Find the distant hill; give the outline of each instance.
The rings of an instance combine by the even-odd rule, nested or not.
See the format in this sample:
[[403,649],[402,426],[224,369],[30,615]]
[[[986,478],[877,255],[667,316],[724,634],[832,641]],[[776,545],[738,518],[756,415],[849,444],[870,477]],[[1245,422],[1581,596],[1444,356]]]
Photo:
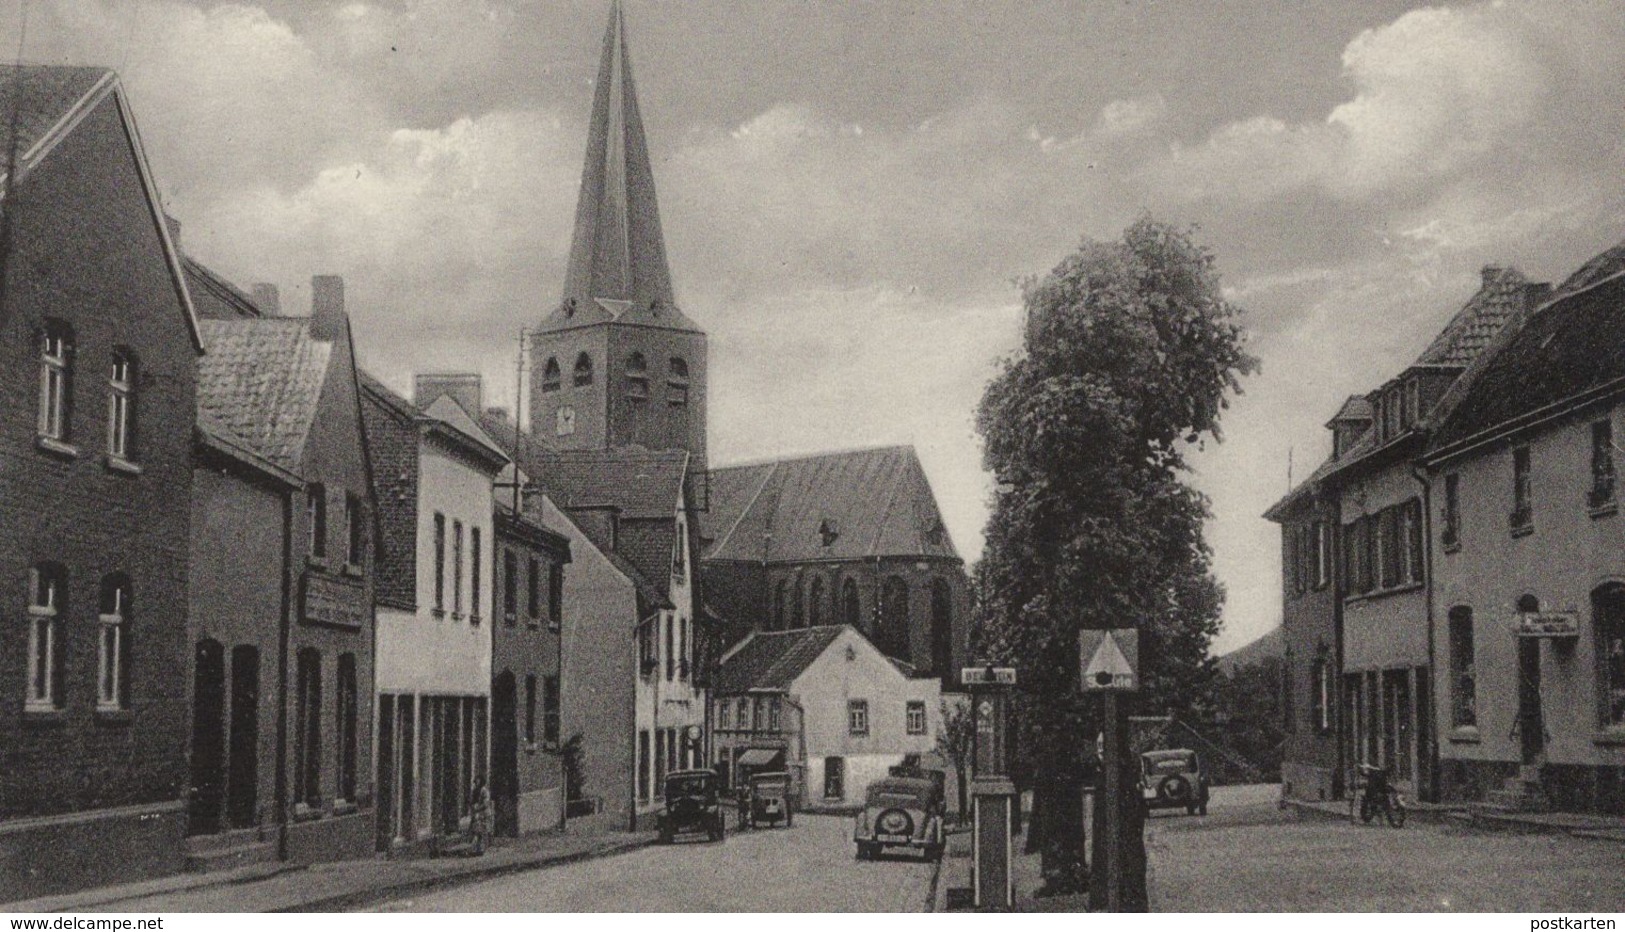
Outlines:
[[1281,626],[1277,625],[1269,631],[1253,641],[1217,658],[1218,668],[1228,674],[1239,668],[1255,664],[1267,658],[1284,656],[1285,651],[1284,634]]

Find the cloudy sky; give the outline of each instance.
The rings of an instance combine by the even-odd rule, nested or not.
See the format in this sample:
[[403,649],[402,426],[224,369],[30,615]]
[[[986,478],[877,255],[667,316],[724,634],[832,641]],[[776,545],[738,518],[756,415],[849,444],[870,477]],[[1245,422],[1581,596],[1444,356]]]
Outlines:
[[[1259,515],[1286,487],[1289,456],[1300,478],[1327,453],[1322,423],[1346,394],[1365,391],[1411,360],[1474,289],[1485,263],[1515,264],[1534,279],[1557,279],[1625,234],[1625,4],[1620,0],[1507,0],[1422,6],[1399,0],[627,0],[630,45],[649,134],[679,302],[712,336],[712,451],[717,462],[894,441],[918,445],[961,551],[977,556],[989,491],[970,414],[998,359],[1018,344],[1019,278],[1047,270],[1084,236],[1111,238],[1142,213],[1201,227],[1265,364],[1228,415],[1225,442],[1200,456],[1196,480],[1214,499],[1210,538],[1230,599],[1221,649],[1248,641],[1279,619],[1278,535]],[[122,73],[168,210],[184,222],[183,248],[237,282],[277,282],[286,308],[307,307],[310,274],[344,274],[364,364],[401,389],[415,370],[482,370],[493,402],[510,402],[516,333],[558,301],[607,0],[191,3],[174,0],[13,0],[0,9],[0,49],[12,55],[26,10],[25,61],[108,64]]]

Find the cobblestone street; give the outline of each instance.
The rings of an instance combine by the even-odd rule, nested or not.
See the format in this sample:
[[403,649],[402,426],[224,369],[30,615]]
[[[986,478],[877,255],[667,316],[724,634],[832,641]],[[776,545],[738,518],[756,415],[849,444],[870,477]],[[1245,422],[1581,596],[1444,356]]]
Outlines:
[[1271,787],[1216,789],[1210,817],[1202,818],[1170,813],[1154,813],[1147,826],[1153,911],[1261,911],[1352,912],[1375,911],[1625,911],[1625,847],[1616,842],[1550,835],[1490,832],[1415,820],[1402,829],[1352,824],[1278,809]]

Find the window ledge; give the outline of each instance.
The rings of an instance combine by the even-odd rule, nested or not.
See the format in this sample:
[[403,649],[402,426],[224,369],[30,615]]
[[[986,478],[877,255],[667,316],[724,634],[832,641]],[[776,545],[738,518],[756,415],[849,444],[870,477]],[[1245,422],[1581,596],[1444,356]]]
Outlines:
[[355,813],[360,811],[360,806],[356,802],[345,800],[335,800],[333,808],[333,815],[340,816]]
[[1509,534],[1514,538],[1519,538],[1531,535],[1534,531],[1534,525],[1531,523],[1512,527]]
[[109,707],[98,707],[96,711],[96,722],[108,725],[128,725],[133,723],[135,718],[133,710],[125,708]]
[[364,570],[362,566],[358,564],[346,561],[341,568],[342,575],[349,577],[358,578],[364,576]]
[[553,633],[558,633],[561,629],[561,623],[556,621],[549,621],[547,624],[547,630]]
[[1461,551],[1462,547],[1461,541],[1459,539],[1452,543],[1444,544],[1442,547],[1443,552],[1447,554],[1453,554]]
[[107,468],[111,471],[133,476],[141,476],[144,470],[139,464],[119,456],[108,454],[104,461]]
[[306,554],[306,566],[325,572],[329,569],[328,561],[325,556],[310,554]]
[[1612,516],[1617,514],[1618,510],[1618,504],[1616,500],[1610,500],[1602,504],[1588,507],[1588,513],[1591,518],[1596,519]]
[[461,621],[464,616],[460,611],[454,611],[450,613],[450,617],[455,621]]
[[482,617],[477,614],[468,615],[471,626],[478,627],[482,621]]
[[540,629],[540,623],[534,620],[528,620],[526,626],[529,631],[536,631]]
[[35,446],[40,450],[58,456],[69,459],[77,458],[81,452],[77,447],[64,441],[41,434],[36,434]]
[[323,813],[321,809],[313,807],[306,803],[301,802],[295,804],[293,810],[293,820],[296,822],[309,822],[318,820],[323,817]]
[[1480,730],[1475,726],[1457,726],[1448,734],[1448,740],[1453,743],[1464,744],[1472,744],[1481,743],[1482,737]]
[[1596,733],[1592,739],[1595,744],[1611,746],[1625,746],[1625,727],[1617,726],[1612,726]]
[[52,726],[63,725],[67,720],[67,715],[64,709],[53,707],[25,707],[23,717],[24,722],[31,725]]
[[446,615],[445,609],[439,608],[432,608],[430,611],[432,616],[437,619],[443,619]]
[[1377,588],[1365,593],[1358,593],[1345,597],[1345,603],[1351,603],[1368,600],[1372,600],[1422,589],[1425,584],[1420,581],[1384,588]]

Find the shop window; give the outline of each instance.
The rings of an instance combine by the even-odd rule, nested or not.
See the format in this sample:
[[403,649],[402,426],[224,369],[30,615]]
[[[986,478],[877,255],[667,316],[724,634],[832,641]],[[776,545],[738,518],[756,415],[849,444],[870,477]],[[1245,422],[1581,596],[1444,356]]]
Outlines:
[[1453,727],[1476,727],[1476,677],[1473,614],[1468,606],[1456,606],[1448,612],[1448,644],[1449,652],[1451,720]]

